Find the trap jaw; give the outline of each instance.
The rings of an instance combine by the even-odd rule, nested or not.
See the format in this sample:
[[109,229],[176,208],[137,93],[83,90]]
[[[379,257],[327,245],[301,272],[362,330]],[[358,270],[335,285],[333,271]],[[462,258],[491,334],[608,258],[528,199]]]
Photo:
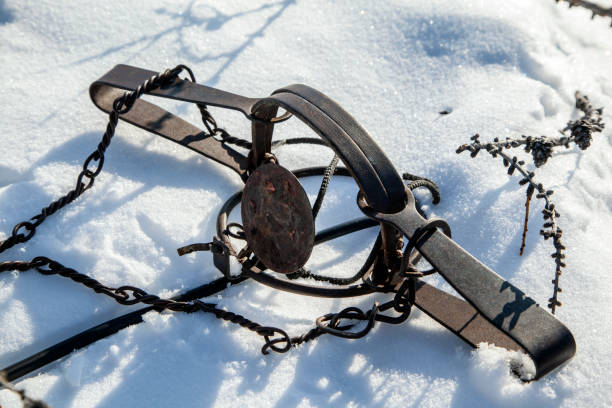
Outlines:
[[[465,300],[452,296],[412,276],[408,277],[413,286],[411,303],[439,322],[472,346],[485,342],[528,353],[536,366],[535,379],[539,379],[575,355],[576,346],[572,335],[566,327],[517,288],[478,261],[437,228],[447,226],[443,221],[425,219],[416,211],[414,198],[387,157],[361,126],[336,103],[320,92],[303,85],[292,85],[278,90],[266,98],[247,98],[176,78],[171,84],[152,91],[152,95],[241,111],[252,123],[252,141],[247,158],[229,145],[149,102],[138,99],[130,111],[120,116],[123,120],[183,145],[233,169],[246,183],[242,200],[242,212],[248,249],[255,253],[256,261],[246,256],[239,259],[243,265],[241,277],[249,277],[275,288],[305,295],[329,297],[351,297],[377,292],[400,292],[396,281],[403,279],[412,250],[416,249]],[[341,172],[354,178],[360,189],[357,205],[364,213],[381,226],[381,238],[361,283],[335,288],[297,283],[268,272],[268,268],[285,275],[302,267],[310,255],[314,225],[305,193],[293,175],[278,165],[271,153],[274,124],[292,114],[318,134],[346,166]],[[104,111],[109,112],[115,99],[125,90],[135,90],[155,72],[119,64],[91,86],[90,93],[95,104]],[[218,221],[218,239],[226,249],[215,251],[215,262],[229,277],[229,256],[233,253],[227,230],[227,214],[241,200],[233,198],[231,205],[225,205]],[[407,238],[409,250],[401,251],[403,238]],[[317,173],[307,170],[294,172],[299,175],[311,175]],[[277,118],[278,107],[285,109],[288,113]],[[330,319],[329,333],[337,316]],[[368,318],[373,325],[375,312]],[[289,254],[282,262],[276,259]]]

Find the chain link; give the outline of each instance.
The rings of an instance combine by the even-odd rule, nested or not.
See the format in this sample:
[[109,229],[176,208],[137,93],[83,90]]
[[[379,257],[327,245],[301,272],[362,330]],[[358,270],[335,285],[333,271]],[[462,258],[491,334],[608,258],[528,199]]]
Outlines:
[[[107,127],[96,149],[85,159],[81,171],[77,177],[75,187],[65,195],[52,202],[29,220],[16,224],[8,238],[0,242],[0,253],[30,240],[36,234],[36,228],[42,224],[46,218],[72,202],[93,186],[96,178],[102,171],[106,152],[115,133],[120,115],[129,112],[136,100],[144,94],[174,81],[183,70],[187,71],[191,78],[195,83],[195,78],[191,70],[182,64],[153,76],[140,85],[135,91],[127,91],[113,102],[113,109],[109,114]],[[0,263],[0,271],[13,270],[23,271],[34,268],[47,275],[58,273],[92,288],[97,292],[105,294],[124,304],[157,302],[160,308],[164,305],[164,300],[148,294],[140,289],[126,286],[115,289],[106,287],[93,279],[68,268],[63,268],[60,264],[45,257],[36,257],[31,262],[11,261]],[[34,400],[26,396],[23,390],[17,390],[0,372],[0,386],[5,388],[19,395],[24,407],[32,408],[36,407],[45,408],[50,407],[42,401]],[[173,308],[173,304],[166,304],[165,308]],[[42,269],[46,264],[49,269]]]

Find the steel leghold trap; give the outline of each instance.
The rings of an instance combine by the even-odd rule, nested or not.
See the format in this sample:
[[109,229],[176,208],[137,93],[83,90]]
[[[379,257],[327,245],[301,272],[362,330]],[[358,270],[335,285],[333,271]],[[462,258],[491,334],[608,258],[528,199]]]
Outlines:
[[[95,341],[142,320],[141,316],[150,310],[203,311],[247,328],[265,338],[263,352],[282,352],[326,333],[347,338],[361,338],[378,322],[398,324],[407,320],[414,305],[472,346],[485,342],[512,350],[522,350],[530,356],[536,368],[534,379],[539,379],[575,355],[575,341],[568,329],[523,292],[478,261],[450,238],[450,227],[442,219],[425,219],[411,192],[413,188],[426,187],[433,193],[435,203],[440,195],[434,182],[407,174],[407,185],[382,150],[352,116],[325,95],[305,85],[293,85],[279,89],[265,98],[248,98],[197,84],[190,69],[181,65],[161,73],[119,64],[90,86],[90,95],[97,107],[109,114],[109,124],[96,150],[86,159],[75,188],[27,221],[17,224],[9,238],[0,243],[0,252],[29,240],[44,220],[91,188],[104,163],[104,158],[120,119],[180,144],[232,169],[246,183],[243,191],[235,194],[221,208],[217,221],[217,236],[209,243],[195,243],[179,249],[179,255],[200,250],[210,250],[223,277],[170,299],[163,299],[132,286],[110,287],[46,257],[37,257],[29,261],[6,261],[0,263],[0,271],[37,269],[40,273],[64,276],[128,305],[140,303],[148,306],[92,328],[0,371],[9,382]],[[353,307],[317,318],[313,329],[299,336],[290,336],[282,329],[262,325],[199,300],[247,279],[295,294],[335,298],[360,296],[378,292],[390,294],[390,300],[366,311]],[[364,265],[350,279],[318,275],[304,269],[315,245],[362,229],[378,227],[380,232]],[[349,222],[315,233],[314,222],[332,175],[352,177],[360,189],[356,203],[366,217]],[[281,165],[273,152],[273,148],[296,143],[320,144],[331,148],[335,155],[330,165],[290,171]],[[238,110],[251,122],[252,140],[248,141],[231,136],[218,125],[208,110],[209,106]],[[200,129],[159,107],[140,98],[143,94],[195,103],[201,112],[205,130]],[[272,139],[275,125],[294,116],[303,122],[321,138]],[[311,206],[298,178],[318,175],[324,177],[315,203]],[[464,299],[456,297],[427,284],[423,278],[434,273],[440,274]],[[241,202],[242,225],[228,222],[228,214]],[[422,256],[433,268],[422,272],[415,265]],[[230,270],[231,256],[241,264],[241,272],[233,275]],[[324,281],[326,284],[308,285],[308,280]],[[233,246],[237,239],[245,243],[240,249]],[[182,79],[178,76],[184,70],[190,77]],[[280,107],[286,112],[277,117]]]

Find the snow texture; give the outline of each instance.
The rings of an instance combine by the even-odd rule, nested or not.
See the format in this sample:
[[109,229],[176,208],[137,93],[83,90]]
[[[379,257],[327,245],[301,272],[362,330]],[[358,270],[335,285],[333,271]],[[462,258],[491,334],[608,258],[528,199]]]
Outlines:
[[[550,296],[554,269],[551,244],[539,238],[541,203],[533,203],[525,256],[519,257],[525,191],[504,171],[498,159],[454,154],[457,147],[478,131],[483,138],[553,135],[575,114],[573,93],[579,88],[598,106],[606,106],[604,121],[612,129],[611,30],[607,19],[590,20],[589,12],[547,0],[338,2],[295,0],[178,3],[167,0],[61,2],[0,0],[0,238],[5,238],[15,223],[27,219],[71,188],[84,158],[95,148],[107,119],[89,100],[88,85],[119,62],[159,71],[183,62],[193,68],[199,82],[244,95],[262,96],[291,83],[307,83],[334,98],[367,128],[399,170],[427,176],[440,184],[443,202],[427,211],[447,219],[458,243],[544,306]],[[553,190],[568,251],[558,317],[574,332],[579,352],[569,363],[539,382],[523,384],[508,369],[523,357],[484,345],[475,352],[421,312],[401,326],[378,325],[364,340],[349,341],[327,336],[282,355],[260,355],[261,338],[205,314],[148,313],[146,321],[90,346],[18,382],[29,394],[56,407],[273,406],[360,406],[472,407],[477,406],[612,407],[612,353],[608,340],[612,329],[611,230],[612,185],[611,134],[608,127],[586,152],[574,148],[557,152],[536,177]],[[211,240],[220,203],[241,188],[241,181],[230,171],[190,151],[122,122],[95,187],[41,226],[33,240],[0,256],[0,261],[46,255],[111,285],[132,284],[166,297],[218,277],[208,253],[176,256],[178,246]],[[0,275],[0,368],[129,309],[60,277],[44,277],[32,271]],[[209,300],[263,324],[281,327],[294,335],[311,328],[316,317],[352,305],[368,308],[378,296],[345,300],[325,300],[282,293],[247,281]],[[308,267],[345,277],[361,264],[376,234],[370,229],[316,248]],[[357,189],[353,181],[335,178],[316,224],[319,229],[362,215],[354,204]],[[303,146],[279,149],[280,162],[290,168],[329,163],[330,150]],[[212,109],[219,123],[234,135],[248,138],[250,125],[240,114]],[[311,135],[306,127],[294,120],[277,126],[278,138]],[[193,123],[199,123],[196,107],[165,102]],[[16,396],[0,390],[2,408],[19,406]],[[315,198],[319,179],[304,182],[311,201]],[[448,288],[438,277],[431,278],[436,285]]]

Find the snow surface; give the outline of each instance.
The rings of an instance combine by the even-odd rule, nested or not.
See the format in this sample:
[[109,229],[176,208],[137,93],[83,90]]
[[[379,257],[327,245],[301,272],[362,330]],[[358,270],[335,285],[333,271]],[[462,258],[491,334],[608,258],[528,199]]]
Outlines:
[[[398,169],[435,179],[442,189],[443,203],[427,210],[450,221],[455,241],[545,306],[551,294],[552,246],[539,238],[541,202],[533,205],[525,256],[518,257],[525,192],[494,158],[454,154],[457,147],[478,131],[483,139],[554,134],[574,116],[574,90],[584,91],[596,105],[612,110],[610,19],[589,20],[589,12],[545,0],[336,2],[293,0],[256,3],[252,1],[179,3],[165,0],[52,2],[0,0],[0,240],[16,222],[27,219],[71,188],[84,158],[95,148],[107,119],[89,100],[88,85],[119,62],[161,71],[182,62],[192,67],[200,82],[245,95],[261,96],[290,83],[307,83],[335,98],[368,129]],[[579,352],[567,365],[537,383],[523,384],[509,373],[508,360],[521,358],[485,345],[475,352],[419,311],[402,326],[378,325],[364,340],[348,341],[328,336],[282,355],[261,356],[259,336],[202,314],[148,313],[145,322],[79,351],[17,384],[56,407],[125,406],[367,406],[472,407],[477,406],[612,407],[612,352],[610,347],[612,283],[609,276],[612,196],[611,132],[607,128],[587,151],[561,150],[536,175],[548,187],[554,189],[568,251],[558,317],[574,332]],[[94,189],[47,221],[29,243],[1,254],[0,260],[51,256],[110,285],[131,284],[166,297],[217,277],[209,253],[177,257],[176,248],[192,242],[208,242],[214,234],[215,216],[222,202],[242,186],[234,173],[179,146],[122,123]],[[6,366],[94,324],[125,312],[125,308],[66,279],[29,272],[0,276],[0,366]],[[311,327],[315,317],[353,304],[367,309],[378,296],[347,300],[322,300],[283,293],[247,281],[210,300],[263,324],[278,326],[295,335]],[[361,263],[376,234],[371,229],[316,248],[309,266],[319,271],[346,276]],[[360,215],[354,202],[357,189],[350,180],[334,179],[316,225],[319,229]],[[279,151],[280,162],[291,168],[327,164],[331,152],[318,147],[287,147]],[[239,114],[213,110],[215,117],[233,134],[248,138],[250,125]],[[305,126],[291,120],[276,129],[280,137],[310,135]],[[0,390],[0,405],[5,408],[19,406],[16,396]],[[199,121],[194,106],[178,105],[178,111],[194,123]],[[305,181],[311,200],[315,198],[319,180]],[[612,128],[612,116],[605,114],[604,121]],[[438,277],[433,283],[448,288]]]

